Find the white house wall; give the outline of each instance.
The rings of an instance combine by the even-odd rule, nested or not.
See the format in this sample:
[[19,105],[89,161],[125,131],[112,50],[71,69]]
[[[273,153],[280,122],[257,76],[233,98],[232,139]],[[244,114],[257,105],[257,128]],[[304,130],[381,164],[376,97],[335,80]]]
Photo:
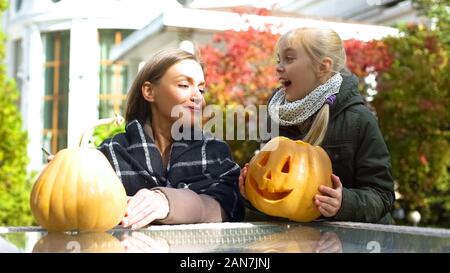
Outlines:
[[44,77],[44,51],[40,31],[36,25],[31,24],[27,26],[23,39],[24,55],[23,63],[24,69],[24,76],[21,94],[21,108],[24,125],[28,133],[28,154],[30,159],[29,170],[38,170],[42,164],[42,153],[40,149],[42,145],[43,115]]
[[68,139],[67,146],[70,148],[77,147],[81,136],[84,131],[89,124],[93,124],[98,118],[99,74],[100,52],[97,38],[98,36],[98,31],[95,24],[92,19],[73,19],[70,34],[70,53],[69,84],[68,133]]
[[14,78],[14,40],[22,39],[23,61],[22,68],[23,80],[20,105],[24,128],[28,133],[29,142],[28,149],[28,155],[30,159],[29,170],[40,170],[42,166],[42,148],[44,79],[44,65],[45,55],[41,34],[45,32],[71,30],[69,92],[68,137],[68,147],[76,146],[82,129],[93,120],[98,118],[99,62],[98,29],[139,29],[147,24],[164,9],[179,5],[176,1],[138,0],[128,0],[124,1],[114,0],[63,0],[54,4],[51,0],[23,0],[21,9],[16,12],[15,8],[16,0],[11,0],[9,9],[4,15],[3,22],[4,30],[8,37],[6,62],[8,75]]

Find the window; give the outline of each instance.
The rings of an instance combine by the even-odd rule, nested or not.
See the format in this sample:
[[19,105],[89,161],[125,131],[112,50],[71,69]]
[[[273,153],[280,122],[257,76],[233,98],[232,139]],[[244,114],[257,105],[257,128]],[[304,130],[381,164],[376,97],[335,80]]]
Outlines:
[[22,0],[16,0],[15,5],[15,12],[21,11],[20,10],[22,6]]
[[45,84],[44,107],[44,126],[43,135],[44,145],[50,152],[54,154],[61,149],[66,148],[67,144],[68,107],[69,73],[70,35],[69,30],[60,32],[53,32],[43,34],[44,47],[45,51]]
[[109,57],[111,49],[115,46],[121,43],[123,39],[127,37],[133,30],[99,30],[99,41],[101,53],[100,54],[100,79],[99,112],[99,118],[111,117],[116,113],[123,114],[125,105],[128,81],[128,64],[122,61],[112,62]]
[[[14,48],[13,53],[14,57],[13,66],[13,76],[16,83],[17,88],[19,91],[19,95],[21,95],[22,86],[23,80],[23,67],[22,69],[23,58],[22,41],[23,40],[19,39],[14,41]],[[19,97],[17,101],[18,105],[17,105],[20,110],[20,104],[21,98]]]

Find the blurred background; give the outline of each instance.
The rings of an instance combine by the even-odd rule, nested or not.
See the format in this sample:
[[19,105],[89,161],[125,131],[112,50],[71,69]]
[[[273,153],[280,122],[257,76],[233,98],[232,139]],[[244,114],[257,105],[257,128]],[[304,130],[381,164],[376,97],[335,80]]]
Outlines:
[[[303,26],[325,26],[335,29],[344,40],[348,58],[347,67],[360,78],[360,90],[367,104],[377,116],[385,139],[391,152],[397,199],[393,212],[398,224],[444,227],[450,228],[450,75],[449,71],[450,19],[450,1],[426,0],[395,1],[391,0],[282,0],[239,1],[195,0],[191,1],[121,0],[0,0],[2,19],[0,57],[3,61],[0,70],[0,225],[34,225],[28,203],[31,185],[47,160],[40,147],[44,147],[53,154],[67,147],[75,147],[83,130],[92,121],[124,112],[127,90],[143,63],[160,48],[179,47],[199,55],[206,65],[207,101],[224,109],[226,105],[254,105],[265,104],[268,97],[277,85],[273,48],[279,35],[291,29]],[[235,158],[241,165],[248,162],[259,145],[258,141],[230,141]],[[106,126],[95,130],[92,143],[97,145],[105,138],[124,129]]]

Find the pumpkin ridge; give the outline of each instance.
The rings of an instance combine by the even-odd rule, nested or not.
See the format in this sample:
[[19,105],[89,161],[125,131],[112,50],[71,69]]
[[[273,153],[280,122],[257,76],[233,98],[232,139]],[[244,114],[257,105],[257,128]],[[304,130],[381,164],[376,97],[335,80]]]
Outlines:
[[[59,173],[63,173],[65,175],[61,178],[63,178],[62,183],[60,182],[60,178],[56,178],[52,190],[52,197],[51,201],[52,205],[51,207],[55,208],[56,207],[55,211],[57,211],[61,213],[61,218],[62,222],[60,222],[58,218],[57,225],[59,230],[60,225],[65,226],[64,219],[66,219],[65,208],[65,202],[63,202],[64,198],[65,189],[65,185],[67,180],[67,173],[70,172],[70,168],[68,168],[70,164],[62,164],[61,168],[59,168],[57,172],[59,177]],[[64,156],[67,157],[65,152]],[[56,187],[57,190],[53,189]],[[57,204],[55,207],[55,203]]]
[[[101,212],[100,206],[96,205],[95,207],[94,205],[93,211],[95,208],[95,213],[92,214],[96,217],[94,217],[94,221],[93,224],[92,229],[96,229],[101,221],[100,217],[104,217],[103,216]],[[87,183],[91,184],[88,186],[90,186],[94,185],[95,189],[95,192],[101,192],[102,198],[105,195],[103,191],[100,191],[102,186],[100,184],[104,183],[106,182],[102,180],[100,183],[92,183],[89,179],[86,181],[90,181]],[[98,179],[98,177],[96,174],[96,179]],[[103,206],[103,204],[99,204],[102,206]],[[103,225],[105,224],[103,223],[102,223]],[[92,177],[91,178],[92,180]]]
[[[303,207],[304,202],[304,198],[306,191],[307,186],[311,176],[311,170],[309,169],[310,170],[304,172],[304,178],[302,182],[305,184],[306,182],[306,185],[302,185],[302,189],[300,192],[299,198],[298,202],[297,207]],[[293,152],[297,152],[300,154],[305,152],[306,156],[307,165],[310,169],[311,165],[311,150],[309,146],[305,146],[303,142],[302,142],[298,149]],[[297,218],[297,215],[291,215],[288,219],[293,219]],[[305,157],[300,155],[300,159],[302,159]],[[303,209],[300,213],[302,214],[304,213]]]
[[[75,226],[78,230],[79,228],[79,211],[77,203],[78,203],[78,196],[79,198],[78,189],[79,183],[76,183],[75,188],[75,189],[72,194],[74,195],[75,205],[76,206],[75,213],[75,218],[74,223],[75,221]],[[77,164],[76,173],[75,171],[76,175],[75,177],[77,182],[80,178],[80,174],[79,167]]]
[[[47,223],[51,223],[50,226],[54,223],[51,218],[53,218],[52,215],[52,209],[53,205],[52,204],[54,189],[55,183],[56,185],[56,177],[58,172],[50,172],[50,175],[51,179],[41,181],[46,183],[44,184],[48,187],[43,187],[48,189],[49,195],[48,200],[45,200],[45,202],[50,205],[48,205],[47,218],[46,216]],[[62,160],[61,158],[60,160],[56,161],[54,169],[55,168],[59,171]],[[50,165],[48,165],[45,171],[49,171],[49,169]],[[64,150],[62,155],[61,153],[61,157],[65,156]],[[47,182],[48,183],[52,186],[47,186]],[[54,160],[57,160],[56,157]],[[58,168],[55,167],[57,166]],[[50,227],[45,227],[48,228]]]
[[[69,174],[71,174],[72,168],[68,168],[68,171],[63,173],[65,173],[65,175],[63,177],[63,182],[61,186],[61,188],[60,195],[63,197],[60,199],[65,200],[65,195],[68,178],[69,176],[70,178]],[[67,218],[66,215],[66,202],[59,202],[62,203],[62,212],[63,216],[62,219],[66,219]],[[71,226],[71,223],[69,223],[69,226]],[[68,163],[67,165],[69,165]]]
[[[74,186],[72,184],[74,183],[68,183],[71,181],[71,177],[75,175],[77,178],[78,169],[78,165],[76,164],[70,164],[70,166],[69,170],[66,174],[64,181],[63,189],[64,193],[64,204],[65,202],[64,209],[64,219],[68,218],[73,220],[70,223],[70,229],[78,229],[78,225],[77,221],[78,217],[77,211],[73,212],[73,204],[71,203],[67,204],[66,200],[71,199],[76,205],[77,199],[76,190],[74,190]],[[66,195],[68,190],[69,191],[69,195],[67,198]],[[73,214],[75,214],[75,219],[72,218]]]

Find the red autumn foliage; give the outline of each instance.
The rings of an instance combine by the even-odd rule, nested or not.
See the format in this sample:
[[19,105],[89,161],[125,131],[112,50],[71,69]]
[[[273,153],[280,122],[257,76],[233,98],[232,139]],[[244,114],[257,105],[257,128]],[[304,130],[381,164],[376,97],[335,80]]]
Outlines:
[[[263,30],[250,27],[246,30],[240,31],[229,30],[217,33],[213,37],[213,42],[200,48],[200,54],[206,68],[206,81],[208,85],[208,92],[207,96],[208,102],[222,105],[233,104],[264,104],[278,84],[275,68],[274,49],[280,35],[271,31],[277,27],[267,25]],[[344,42],[345,49],[347,54],[347,65],[350,71],[357,75],[361,79],[367,76],[371,71],[382,72],[389,68],[392,63],[392,59],[385,44],[381,41],[373,41],[365,42],[352,39]],[[264,9],[253,10],[236,10],[239,14],[248,13],[266,16],[270,13]]]
[[367,76],[370,72],[384,72],[391,66],[392,62],[392,58],[389,53],[386,45],[382,41],[374,40],[367,42],[365,42],[353,39],[344,41],[344,46],[346,51],[347,57],[347,66],[352,73],[356,74],[359,78],[363,78]]
[[[273,56],[273,49],[279,35],[273,33],[268,29],[260,31],[250,27],[245,31],[239,31],[229,30],[215,34],[213,38],[213,44],[204,46],[200,50],[201,57],[206,67],[206,81],[208,85],[208,97],[210,102],[223,104],[241,103],[245,105],[249,99],[251,103],[262,102],[270,95],[271,91],[277,84],[277,77],[275,71],[275,64]],[[219,50],[222,46],[223,50]]]

